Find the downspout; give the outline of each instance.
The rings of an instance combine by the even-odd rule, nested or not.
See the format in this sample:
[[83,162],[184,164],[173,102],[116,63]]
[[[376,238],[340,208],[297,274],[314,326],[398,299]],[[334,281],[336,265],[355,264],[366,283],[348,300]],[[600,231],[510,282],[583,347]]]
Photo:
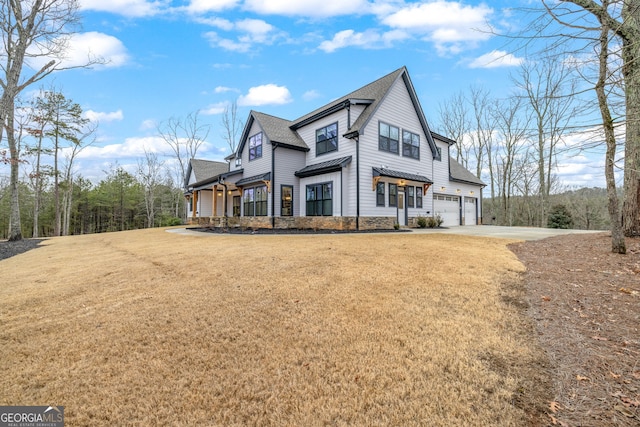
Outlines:
[[272,143],[273,149],[272,147],[271,181],[271,196],[272,200],[271,207],[272,207],[271,212],[271,221],[272,229],[276,228],[275,227],[275,152],[278,145]]
[[343,185],[343,171],[344,167],[340,169],[341,179],[340,185],[341,203],[340,202],[341,209],[340,216],[343,217],[343,201],[344,203],[343,190],[344,186]]
[[356,221],[356,230],[360,230],[359,226],[360,208],[360,182],[359,175],[360,177],[359,168],[359,136],[355,137],[356,147],[356,186],[357,198]]

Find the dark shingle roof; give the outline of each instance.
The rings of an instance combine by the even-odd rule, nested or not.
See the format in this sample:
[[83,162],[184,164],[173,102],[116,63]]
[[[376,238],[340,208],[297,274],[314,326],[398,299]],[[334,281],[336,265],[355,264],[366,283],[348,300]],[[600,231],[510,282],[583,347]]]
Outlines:
[[396,178],[419,182],[428,183],[433,183],[430,179],[422,175],[414,174],[382,168],[372,167],[373,177],[379,176],[383,176]]
[[293,147],[297,147],[308,151],[308,147],[296,131],[291,130],[292,122],[277,117],[254,111],[250,114],[252,114],[259,123],[269,139],[273,143],[282,143]]
[[199,185],[219,175],[229,171],[229,164],[225,162],[213,161],[198,159],[191,159],[188,166],[185,178],[185,187],[189,186],[189,181],[192,171],[195,177],[195,182],[191,184],[195,186]]
[[314,176],[326,173],[338,171],[349,164],[352,160],[352,156],[348,156],[327,161],[307,166],[299,171],[295,172],[295,176],[300,177],[307,177]]
[[454,158],[449,158],[450,176],[451,181],[480,185],[485,186],[482,180],[477,177],[465,168],[458,162]]

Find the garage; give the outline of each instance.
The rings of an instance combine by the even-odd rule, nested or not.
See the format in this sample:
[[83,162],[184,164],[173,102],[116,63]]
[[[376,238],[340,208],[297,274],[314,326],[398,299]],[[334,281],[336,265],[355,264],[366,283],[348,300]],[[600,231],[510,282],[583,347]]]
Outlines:
[[457,196],[434,194],[434,213],[440,216],[443,220],[442,226],[456,226],[460,225],[460,198]]
[[477,225],[477,199],[470,197],[465,197],[464,210],[464,225]]

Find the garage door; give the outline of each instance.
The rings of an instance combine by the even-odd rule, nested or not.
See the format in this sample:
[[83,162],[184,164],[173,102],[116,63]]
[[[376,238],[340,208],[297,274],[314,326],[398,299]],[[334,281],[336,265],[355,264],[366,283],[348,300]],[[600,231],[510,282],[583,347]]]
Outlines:
[[466,197],[465,199],[464,208],[465,212],[464,219],[464,225],[477,225],[477,211],[476,207],[477,199],[473,198]]
[[442,226],[456,226],[460,225],[460,200],[458,196],[441,195],[437,194],[434,197],[434,212],[436,215],[440,215],[443,220]]

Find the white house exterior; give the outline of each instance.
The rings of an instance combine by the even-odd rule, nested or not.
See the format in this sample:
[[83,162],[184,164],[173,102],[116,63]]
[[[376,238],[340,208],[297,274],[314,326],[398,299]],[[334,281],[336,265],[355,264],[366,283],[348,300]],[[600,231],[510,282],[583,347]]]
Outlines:
[[449,157],[449,147],[453,141],[430,131],[407,71],[404,67],[293,121],[283,119],[253,111],[249,115],[236,153],[228,157],[228,169],[204,180],[189,176],[185,182],[190,200],[201,200],[200,204],[191,204],[191,222],[223,227],[234,226],[269,228],[386,229],[401,226],[415,226],[417,218],[441,215],[445,226],[480,223],[481,217],[481,191],[484,183]]

